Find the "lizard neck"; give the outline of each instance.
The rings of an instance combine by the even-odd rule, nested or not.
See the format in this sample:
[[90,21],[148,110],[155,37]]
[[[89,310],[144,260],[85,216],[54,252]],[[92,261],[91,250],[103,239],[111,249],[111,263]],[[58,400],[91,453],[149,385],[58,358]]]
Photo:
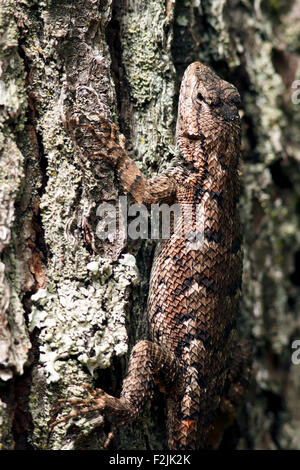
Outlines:
[[226,182],[228,178],[233,176],[237,169],[239,157],[240,137],[239,130],[237,127],[230,132],[226,129],[219,131],[217,140],[212,133],[205,136],[201,134],[201,138],[190,138],[181,134],[177,135],[177,145],[182,159],[193,168],[195,172],[202,175],[202,181],[209,179],[223,186]]

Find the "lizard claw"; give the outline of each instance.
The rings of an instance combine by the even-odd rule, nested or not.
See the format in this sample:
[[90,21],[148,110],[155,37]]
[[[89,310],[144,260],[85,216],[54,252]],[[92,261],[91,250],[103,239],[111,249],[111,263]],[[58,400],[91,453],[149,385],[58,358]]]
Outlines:
[[105,450],[107,448],[114,437],[114,433],[115,429],[114,427],[113,430],[110,432],[109,432],[106,440],[103,447],[104,447]]

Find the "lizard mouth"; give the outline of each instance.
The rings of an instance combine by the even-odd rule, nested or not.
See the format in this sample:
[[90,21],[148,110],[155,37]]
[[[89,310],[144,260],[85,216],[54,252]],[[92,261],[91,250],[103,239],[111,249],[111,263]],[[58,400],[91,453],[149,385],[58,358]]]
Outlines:
[[182,137],[184,137],[194,141],[203,140],[204,138],[203,134],[191,134],[187,132],[183,132],[185,133],[182,133]]

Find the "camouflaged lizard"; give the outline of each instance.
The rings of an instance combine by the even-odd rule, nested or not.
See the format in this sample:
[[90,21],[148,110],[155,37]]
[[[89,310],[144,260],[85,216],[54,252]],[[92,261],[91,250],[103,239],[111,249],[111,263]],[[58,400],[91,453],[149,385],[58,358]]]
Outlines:
[[100,411],[117,419],[120,423],[134,420],[141,412],[155,385],[165,394],[167,410],[168,448],[179,450],[204,448],[218,440],[217,417],[223,414],[231,417],[245,390],[250,372],[250,356],[248,347],[237,340],[236,320],[238,315],[242,273],[242,238],[237,204],[239,197],[240,120],[238,112],[240,97],[236,88],[219,77],[203,64],[196,62],[187,68],[182,81],[179,100],[176,139],[179,154],[167,170],[149,180],[145,178],[132,159],[126,154],[113,123],[100,116],[91,118],[73,115],[68,126],[75,142],[87,159],[105,159],[114,169],[125,192],[130,193],[137,203],[149,205],[153,203],[177,203],[182,210],[181,218],[174,223],[173,232],[169,239],[161,241],[156,250],[151,274],[147,313],[151,340],[137,342],[131,353],[128,371],[124,380],[120,399],[112,397],[100,389],[91,391],[91,398],[62,400],[73,404],[73,414],[53,423],[65,421],[72,416],[93,411]]

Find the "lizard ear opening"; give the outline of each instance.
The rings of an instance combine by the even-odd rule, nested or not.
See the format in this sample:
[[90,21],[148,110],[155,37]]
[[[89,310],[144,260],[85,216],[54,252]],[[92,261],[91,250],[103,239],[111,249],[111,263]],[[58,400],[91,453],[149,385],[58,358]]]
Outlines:
[[239,110],[242,106],[242,104],[240,95],[238,93],[234,94],[231,98],[231,103],[234,104]]

